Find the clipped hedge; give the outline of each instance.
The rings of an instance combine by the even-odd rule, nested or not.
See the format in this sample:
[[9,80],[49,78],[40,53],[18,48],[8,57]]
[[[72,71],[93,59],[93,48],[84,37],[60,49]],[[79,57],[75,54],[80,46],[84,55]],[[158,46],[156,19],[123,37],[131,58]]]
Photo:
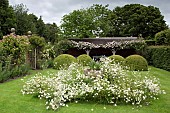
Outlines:
[[128,66],[130,70],[135,71],[147,71],[148,69],[148,65],[147,60],[143,57],[139,55],[131,55],[129,56],[125,59],[125,63],[127,67]]
[[93,60],[90,56],[86,54],[82,54],[81,56],[80,54],[77,58],[77,61],[84,66],[88,66],[90,63],[90,62],[94,61]]
[[150,66],[151,65],[155,67],[170,71],[170,46],[149,46],[147,50],[147,53],[146,58]]
[[113,55],[108,57],[114,62],[111,63],[118,63],[123,64],[125,60],[125,58],[119,55]]
[[53,65],[54,63],[54,69],[61,69],[61,68],[65,69],[69,67],[72,63],[77,61],[75,57],[71,55],[67,54],[62,54],[58,56],[54,59]]

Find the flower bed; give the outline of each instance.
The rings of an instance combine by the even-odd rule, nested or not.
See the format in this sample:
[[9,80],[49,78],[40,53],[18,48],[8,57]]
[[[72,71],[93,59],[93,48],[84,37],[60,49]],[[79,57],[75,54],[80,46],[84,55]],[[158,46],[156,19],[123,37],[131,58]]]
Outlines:
[[98,70],[89,71],[79,64],[75,63],[69,66],[68,70],[59,70],[58,73],[49,74],[48,76],[39,74],[33,77],[25,83],[22,90],[21,90],[23,94],[31,94],[39,97],[40,99],[43,98],[47,100],[46,103],[48,109],[53,108],[51,109],[57,110],[61,106],[68,106],[66,102],[73,101],[94,101],[100,103],[105,103],[112,104],[116,106],[119,103],[129,103],[133,105],[141,106],[144,104],[149,104],[152,99],[158,99],[158,95],[166,92],[160,89],[159,83],[158,79],[152,76],[147,75],[143,75],[135,72],[129,72],[125,70],[119,65],[115,63],[113,64],[111,60],[106,58],[102,58],[100,64],[100,69]]

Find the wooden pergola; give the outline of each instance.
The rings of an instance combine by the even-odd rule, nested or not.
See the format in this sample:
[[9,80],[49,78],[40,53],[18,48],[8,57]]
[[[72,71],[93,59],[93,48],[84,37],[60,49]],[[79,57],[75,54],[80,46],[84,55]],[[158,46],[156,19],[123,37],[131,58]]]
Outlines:
[[[90,50],[89,49],[88,53],[92,58],[104,56],[110,56],[114,54],[120,55],[124,57],[126,57],[133,54],[137,54],[135,50],[131,49],[124,49],[116,51],[113,51],[107,48],[94,48]],[[118,42],[122,41],[120,42],[127,41],[138,40],[138,37],[103,37],[101,38],[81,38],[83,39],[72,38],[68,39],[76,42],[89,42],[95,44],[108,44],[106,43],[114,41]],[[87,54],[87,51],[80,49],[75,48],[71,48],[65,53],[70,54],[76,57],[82,54]]]

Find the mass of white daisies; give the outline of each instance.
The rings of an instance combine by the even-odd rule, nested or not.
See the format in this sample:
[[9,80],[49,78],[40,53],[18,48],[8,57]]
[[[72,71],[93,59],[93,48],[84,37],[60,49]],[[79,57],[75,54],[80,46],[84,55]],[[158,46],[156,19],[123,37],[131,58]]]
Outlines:
[[115,106],[122,103],[133,104],[131,105],[137,106],[148,105],[152,99],[158,99],[160,94],[165,94],[165,91],[160,89],[159,80],[155,77],[148,74],[143,75],[142,73],[136,72],[130,72],[124,69],[121,65],[114,63],[108,58],[101,58],[100,63],[100,69],[96,70],[93,70],[88,67],[84,67],[80,64],[74,63],[70,65],[68,69],[64,70],[61,69],[56,72],[58,73],[50,73],[47,75],[43,75],[40,73],[26,81],[21,91],[23,95],[30,94],[36,96],[41,99],[46,99],[46,109],[52,109],[57,110],[61,106],[68,106],[66,103],[76,101],[74,102],[83,101],[93,101],[99,103],[111,104]]

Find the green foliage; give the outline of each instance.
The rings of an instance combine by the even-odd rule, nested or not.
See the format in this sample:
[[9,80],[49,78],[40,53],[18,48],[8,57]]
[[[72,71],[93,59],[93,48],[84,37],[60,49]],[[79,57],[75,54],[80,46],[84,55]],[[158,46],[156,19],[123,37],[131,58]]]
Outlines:
[[19,66],[14,66],[8,63],[7,62],[3,68],[4,69],[0,71],[0,82],[4,82],[11,78],[13,79],[14,78],[26,75],[30,69],[28,65],[27,64],[23,64]]
[[43,21],[41,15],[40,17],[37,21],[36,25],[37,29],[37,34],[42,37],[44,36],[45,29],[45,25]]
[[108,9],[108,5],[104,6],[96,4],[90,7],[85,9],[75,10],[72,12],[68,14],[63,16],[61,28],[62,29],[64,33],[64,37],[69,38],[82,38],[95,37],[99,35],[102,36],[106,36],[108,33],[110,29],[109,28],[108,15],[111,11]]
[[54,64],[53,62],[54,66],[54,69],[64,69],[62,68],[67,69],[72,63],[77,61],[76,58],[71,55],[67,54],[62,54],[58,56],[54,59]]
[[86,54],[83,54],[77,57],[77,61],[84,66],[88,66],[90,63],[90,62],[94,61],[93,60],[90,56]]
[[17,65],[19,65],[25,62],[26,54],[26,53],[28,50],[29,42],[27,37],[23,36],[15,36],[11,34],[11,35],[4,36],[2,42],[2,47],[0,60],[2,60],[4,62],[9,55],[12,59],[11,59],[12,64]]
[[55,49],[56,47],[57,54],[59,54],[57,55],[62,54],[69,49],[73,47],[71,42],[69,40],[65,39],[66,40],[62,40],[57,43]]
[[23,4],[19,4],[14,6],[13,7],[16,19],[16,26],[17,24],[16,29],[16,34],[20,35],[24,35],[29,31],[33,32],[31,33],[36,33],[37,27],[36,29],[36,25],[37,17],[33,14],[28,14],[28,10],[29,11],[27,7],[25,7],[27,6]]
[[157,33],[155,36],[155,41],[157,45],[170,45],[170,29],[168,29]]
[[36,35],[33,35],[29,37],[29,41],[31,45],[30,48],[29,54],[31,58],[34,58],[32,62],[30,62],[33,68],[38,69],[36,68],[41,69],[48,67],[47,64],[47,60],[49,57],[51,51],[49,48],[48,51],[45,51],[48,47],[45,49],[45,47],[46,43],[44,38]]
[[33,36],[29,37],[29,41],[31,45],[33,48],[42,49],[45,45],[45,39],[42,37],[35,35],[31,35]]
[[46,42],[49,42],[54,43],[58,41],[59,39],[59,34],[60,30],[58,26],[54,23],[52,24],[45,24],[45,28],[44,35],[43,35],[45,38]]
[[53,67],[53,60],[56,56],[56,53],[54,49],[54,45],[52,45],[49,41],[45,46],[42,51],[40,51],[38,56],[39,56],[37,61],[37,65],[39,69],[45,69],[51,67]]
[[123,65],[125,60],[124,57],[123,57],[119,55],[113,55],[108,57],[112,60],[112,63],[118,63]]
[[148,69],[148,65],[147,60],[143,57],[139,55],[132,55],[128,56],[125,60],[125,65],[128,66],[129,69],[133,71],[147,71]]
[[16,34],[20,35],[27,34],[28,31],[30,31],[33,33],[31,34],[36,34],[40,36],[45,38],[46,42],[50,42],[53,43],[58,40],[58,35],[60,30],[59,29],[55,23],[51,24],[45,24],[43,21],[42,17],[40,16],[39,18],[35,15],[32,13],[33,14],[28,14],[29,9],[25,6],[27,5],[21,4],[20,4],[13,6],[13,7],[16,19],[16,25],[17,23],[16,30]]
[[29,42],[27,37],[23,36],[15,36],[11,34],[11,35],[4,36],[2,42],[0,42],[0,82],[3,82],[9,79],[9,78],[13,78],[24,75],[28,72],[29,69],[27,65],[25,64],[26,60],[26,54],[28,50]]
[[16,23],[15,18],[15,17],[12,7],[9,6],[9,4],[8,0],[1,0],[0,3],[0,40],[3,38],[1,37],[10,33],[10,28],[11,28],[16,26],[15,21]]
[[92,60],[89,64],[89,68],[93,70],[99,70],[101,66],[101,63],[98,61],[96,61]]
[[155,34],[160,31],[168,28],[165,22],[164,18],[161,13],[159,9],[159,8],[152,6],[146,6],[138,4],[129,4],[122,7],[116,7],[113,11],[116,15],[115,19],[112,20],[114,30],[116,33],[117,31],[116,36],[136,36],[136,37],[140,34],[142,34],[142,37],[146,38],[147,37],[154,37]]
[[149,64],[154,66],[155,67],[156,67],[166,70],[170,71],[170,46],[152,46],[148,47],[146,55],[146,59],[147,59]]
[[149,37],[152,38],[158,32],[162,30],[168,29],[163,16],[160,11],[159,8],[152,6],[146,6],[138,4],[129,4],[122,7],[117,7],[112,11],[108,9],[108,5],[104,6],[96,4],[86,9],[73,10],[75,11],[63,16],[61,27],[62,28],[64,37],[69,38],[73,38],[71,37],[78,38],[85,38],[98,36],[98,35],[102,37],[125,36],[133,36],[137,37],[141,34],[145,39]]

